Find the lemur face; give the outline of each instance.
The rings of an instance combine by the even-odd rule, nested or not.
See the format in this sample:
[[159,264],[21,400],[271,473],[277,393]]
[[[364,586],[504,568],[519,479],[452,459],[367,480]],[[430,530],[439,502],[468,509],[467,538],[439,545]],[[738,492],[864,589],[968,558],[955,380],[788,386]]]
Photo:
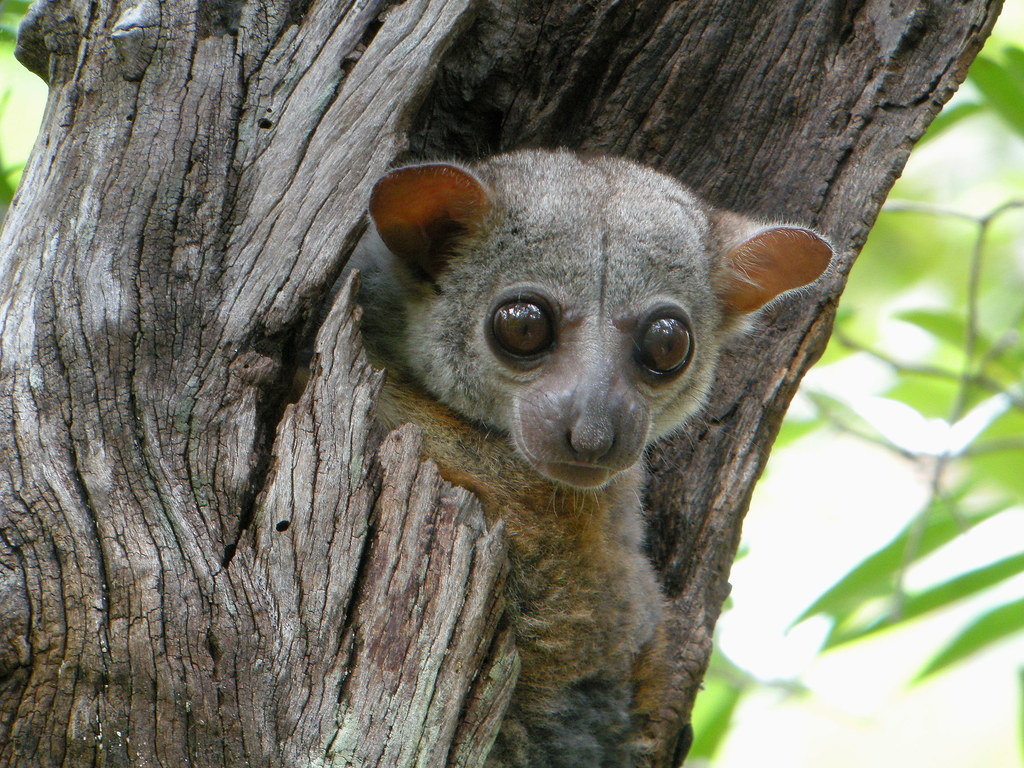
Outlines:
[[661,412],[664,401],[688,389],[683,378],[694,354],[695,340],[686,309],[660,295],[643,304],[611,308],[567,294],[557,287],[526,283],[501,290],[484,318],[482,333],[490,348],[498,378],[504,379],[508,412],[503,417],[517,449],[540,474],[573,486],[588,487],[600,485],[638,461],[651,433],[652,411]]
[[832,258],[828,244],[809,230],[789,227],[764,228],[733,215],[717,212],[670,178],[627,161],[609,158],[583,160],[567,152],[523,152],[497,157],[471,170],[448,164],[410,166],[392,171],[377,183],[369,207],[380,240],[371,237],[357,263],[365,270],[364,333],[371,356],[411,377],[442,402],[481,426],[506,432],[520,455],[541,475],[576,488],[598,487],[638,462],[648,442],[671,431],[700,406],[711,383],[720,347],[746,315],[781,293],[814,281]]

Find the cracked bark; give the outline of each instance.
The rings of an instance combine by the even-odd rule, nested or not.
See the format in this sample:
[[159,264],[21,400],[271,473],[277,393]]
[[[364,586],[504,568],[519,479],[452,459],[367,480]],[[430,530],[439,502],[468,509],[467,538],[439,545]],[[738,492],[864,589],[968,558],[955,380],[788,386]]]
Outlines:
[[360,229],[371,183],[397,158],[477,156],[509,147],[562,145],[635,157],[676,175],[717,203],[749,213],[816,224],[841,250],[836,270],[804,302],[781,307],[729,356],[708,409],[683,434],[650,452],[651,551],[672,602],[677,669],[662,736],[667,754],[703,674],[750,492],[798,379],[821,352],[847,271],[910,147],[963,77],[999,11],[995,0],[755,3],[736,0],[601,2],[484,1],[139,3],[126,7],[76,0],[37,1],[20,32],[18,57],[51,84],[43,129],[0,237],[0,475],[0,765],[480,765],[515,680],[515,654],[502,622],[503,543],[500,530],[485,531],[474,499],[418,463],[415,430],[379,435],[371,420],[379,379],[358,352],[352,304],[344,290],[317,334],[312,376],[297,402],[285,405],[299,347]]

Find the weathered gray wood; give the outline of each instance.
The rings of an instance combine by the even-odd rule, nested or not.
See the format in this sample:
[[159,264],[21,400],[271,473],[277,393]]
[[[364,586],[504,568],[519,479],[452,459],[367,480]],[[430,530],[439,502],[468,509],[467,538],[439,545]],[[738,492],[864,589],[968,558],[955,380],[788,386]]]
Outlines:
[[[83,764],[258,765],[344,764],[351,753],[367,765],[442,765],[466,706],[475,708],[481,727],[461,734],[461,749],[486,752],[508,694],[479,698],[492,681],[476,675],[485,662],[506,682],[515,678],[514,650],[493,640],[500,615],[503,554],[500,532],[484,532],[473,501],[418,465],[415,439],[406,434],[374,451],[369,416],[377,378],[356,353],[350,308],[339,305],[311,392],[288,410],[275,437],[302,319],[340,270],[342,253],[359,233],[368,190],[404,143],[403,127],[468,9],[463,2],[413,2],[391,10],[379,26],[379,4],[310,6],[301,28],[287,23],[288,7],[160,5],[159,39],[143,72],[118,40],[117,7],[43,3],[29,24],[43,25],[23,39],[47,41],[69,26],[81,39],[51,49],[47,63],[52,98],[43,133],[3,233],[2,409],[11,428],[3,441],[3,588],[16,602],[5,612],[0,763],[7,765]],[[378,675],[381,659],[394,659],[393,676]],[[411,587],[391,593],[400,575]],[[48,58],[36,46],[29,61]]]
[[627,154],[668,170],[724,206],[823,226],[842,252],[834,274],[802,303],[780,307],[729,357],[713,402],[688,431],[651,453],[652,552],[675,607],[676,692],[657,736],[669,753],[703,674],[749,494],[798,379],[822,350],[845,275],[910,147],[965,73],[1000,8],[998,0],[946,4],[927,0],[774,3],[745,0],[594,2],[483,1],[181,3],[37,2],[20,35],[19,57],[51,84],[43,130],[0,236],[0,420],[0,615],[0,765],[397,765],[481,765],[517,673],[515,652],[500,625],[501,531],[483,531],[473,500],[416,462],[416,434],[406,429],[384,440],[371,426],[377,379],[357,351],[351,307],[343,294],[318,335],[312,379],[296,403],[286,404],[301,341],[359,232],[370,184],[408,145],[414,155],[474,156],[517,145],[562,145]]
[[[255,657],[271,660],[272,682],[240,669],[238,687],[250,694],[238,710],[241,718],[253,717],[253,733],[301,731],[282,748],[279,765],[319,764],[316,750],[323,750],[322,765],[444,765],[465,708],[480,707],[480,689],[493,685],[486,674],[493,665],[506,690],[484,702],[498,716],[455,741],[460,748],[484,754],[494,739],[515,678],[517,660],[513,648],[500,641],[492,649],[502,612],[505,557],[501,529],[486,531],[477,501],[465,490],[449,488],[431,465],[419,464],[419,435],[409,426],[380,441],[373,428],[373,404],[382,380],[358,351],[350,280],[326,322],[318,344],[312,379],[299,401],[287,407],[279,428],[270,475],[253,521],[230,566],[231,571],[254,576],[257,587],[272,596],[275,628]],[[265,715],[266,703],[278,699],[302,710]]]

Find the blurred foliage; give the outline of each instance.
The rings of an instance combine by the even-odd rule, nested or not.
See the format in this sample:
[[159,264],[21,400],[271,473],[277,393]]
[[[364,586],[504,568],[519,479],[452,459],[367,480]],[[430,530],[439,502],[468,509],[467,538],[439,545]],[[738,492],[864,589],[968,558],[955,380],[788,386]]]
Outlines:
[[16,38],[18,25],[27,11],[30,4],[30,0],[2,0],[0,3],[0,40],[5,39],[13,42]]
[[[906,418],[930,429],[931,442],[909,444],[878,418],[857,412],[857,405],[811,394],[818,407],[818,420],[886,446],[919,463],[931,478],[929,499],[908,527],[883,548],[870,555],[808,608],[798,621],[818,614],[829,618],[833,627],[825,642],[825,650],[942,608],[1024,574],[1024,541],[1020,542],[1019,553],[967,572],[947,574],[944,580],[912,592],[904,588],[905,574],[914,564],[990,517],[1018,509],[1024,497],[1024,264],[1020,259],[1024,186],[1018,185],[1015,196],[979,214],[919,201],[890,200],[883,209],[878,229],[862,258],[881,259],[884,253],[937,255],[949,268],[915,273],[914,259],[901,259],[901,281],[891,281],[887,292],[912,296],[915,284],[927,283],[943,301],[923,303],[892,312],[871,330],[849,316],[839,319],[831,350],[832,358],[855,354],[873,357],[893,369],[893,384],[881,395],[906,410]],[[967,78],[978,96],[955,105],[955,118],[934,123],[925,139],[930,142],[959,123],[964,115],[995,114],[1019,142],[1024,142],[1024,49],[1009,45],[992,54],[986,50],[974,63]],[[925,663],[919,677],[927,676],[1024,628],[1024,596],[981,613]],[[919,341],[912,350],[886,343],[885,324],[894,322],[912,326]]]
[[[854,269],[822,367],[858,358],[887,369],[888,383],[880,390],[855,396],[805,384],[801,396],[812,405],[809,415],[791,415],[782,429],[776,450],[819,430],[837,430],[883,447],[917,466],[930,485],[927,501],[893,539],[863,559],[815,600],[793,623],[824,616],[830,626],[821,653],[957,605],[967,606],[971,615],[958,631],[937,641],[911,679],[917,682],[1024,632],[1024,539],[1013,544],[1015,552],[964,570],[945,569],[940,578],[909,589],[907,574],[983,523],[1021,511],[1024,500],[1024,172],[1018,162],[999,166],[991,179],[963,181],[963,170],[946,189],[912,179],[898,181]],[[957,131],[979,131],[1007,157],[1024,158],[1024,48],[994,39],[972,65],[966,86],[932,124],[915,153]],[[694,714],[694,763],[713,757],[724,741],[731,718],[745,693],[770,687],[801,691],[797,682],[757,681],[717,650]],[[1024,712],[1024,665],[1019,671],[1021,708]],[[1019,739],[1024,753],[1024,714]]]
[[[19,0],[0,0],[0,124],[10,122],[23,122],[22,117],[32,115],[23,129],[30,132],[35,130],[38,120],[36,105],[41,94],[45,89],[41,82],[33,83],[36,87],[29,98],[25,93],[25,88],[18,86],[31,79],[25,77],[26,71],[12,58],[19,23],[28,9],[30,2]],[[27,149],[17,148],[12,152],[5,141],[0,141],[0,221],[11,202],[23,168]],[[33,102],[31,106],[26,105],[28,101]]]
[[[16,181],[11,178],[15,173],[19,172],[24,164],[9,165],[5,163],[4,147],[0,144],[0,221],[2,221],[2,214],[10,204],[13,198],[16,187]],[[7,108],[11,95],[9,91],[0,92],[0,115],[3,115]]]

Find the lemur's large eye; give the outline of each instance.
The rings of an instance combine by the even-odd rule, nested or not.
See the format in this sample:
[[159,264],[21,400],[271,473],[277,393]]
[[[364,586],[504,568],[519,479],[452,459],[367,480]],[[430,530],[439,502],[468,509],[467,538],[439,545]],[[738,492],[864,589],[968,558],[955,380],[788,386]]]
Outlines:
[[549,314],[543,306],[526,299],[522,299],[509,302],[498,307],[494,313],[492,320],[492,330],[495,339],[503,350],[516,357],[528,357],[539,354],[549,348],[554,340],[553,328]]
[[635,347],[635,357],[638,363],[655,374],[669,374],[681,371],[689,362],[692,355],[693,345],[689,324],[684,317],[672,312],[655,312],[641,327]]

